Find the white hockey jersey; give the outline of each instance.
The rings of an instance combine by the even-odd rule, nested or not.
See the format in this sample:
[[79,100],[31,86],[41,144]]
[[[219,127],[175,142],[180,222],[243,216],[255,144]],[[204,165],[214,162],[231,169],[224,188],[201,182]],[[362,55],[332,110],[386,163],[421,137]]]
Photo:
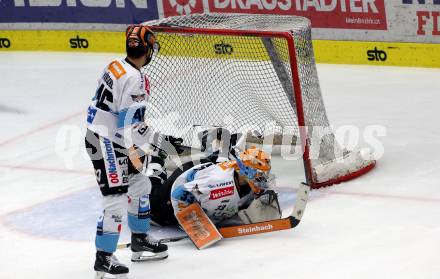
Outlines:
[[234,172],[237,165],[235,161],[228,161],[220,163],[208,163],[197,165],[180,175],[173,184],[171,192],[171,201],[175,213],[193,202],[198,202],[211,220],[216,224],[233,216],[238,213],[240,207],[250,199],[252,195],[247,195],[242,198],[239,197],[238,189],[234,177]]
[[[148,128],[144,122],[144,118],[146,107],[146,102],[150,93],[150,84],[149,79],[130,62],[126,59],[113,60],[105,69],[101,77],[98,82],[97,90],[88,109],[87,121],[88,129],[110,140],[128,148],[134,144],[140,146],[146,143],[148,137],[151,136]],[[127,138],[127,130],[131,134]]]

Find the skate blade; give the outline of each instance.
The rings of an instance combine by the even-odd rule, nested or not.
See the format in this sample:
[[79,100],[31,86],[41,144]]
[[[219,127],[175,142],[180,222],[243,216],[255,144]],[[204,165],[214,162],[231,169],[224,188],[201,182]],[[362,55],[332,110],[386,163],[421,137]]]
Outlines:
[[96,271],[95,279],[128,279],[128,278],[127,274],[109,274],[105,272]]
[[166,251],[164,251],[159,253],[139,252],[132,252],[132,256],[131,260],[134,262],[151,261],[166,259],[168,256],[168,252]]

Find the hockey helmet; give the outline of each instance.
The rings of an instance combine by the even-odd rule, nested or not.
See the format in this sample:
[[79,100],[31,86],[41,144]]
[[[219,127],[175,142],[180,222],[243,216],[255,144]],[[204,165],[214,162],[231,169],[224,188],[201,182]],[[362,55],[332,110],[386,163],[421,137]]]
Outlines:
[[157,46],[156,39],[154,34],[148,26],[142,25],[129,25],[126,30],[126,49],[127,55],[136,58],[140,57],[145,54],[147,57],[144,66],[148,64],[151,60],[154,52],[154,50]]
[[271,166],[270,155],[264,151],[260,149],[255,147],[251,147],[242,152],[237,160],[238,165],[239,169],[239,175],[247,178],[251,187],[253,191],[258,193],[260,190],[268,188],[269,184],[273,178],[270,174]]

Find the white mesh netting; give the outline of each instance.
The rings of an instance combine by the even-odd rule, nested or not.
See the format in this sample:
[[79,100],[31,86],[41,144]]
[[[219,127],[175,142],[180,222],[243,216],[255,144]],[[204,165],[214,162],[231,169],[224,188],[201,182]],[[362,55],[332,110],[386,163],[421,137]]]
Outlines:
[[[164,133],[184,137],[184,143],[189,146],[200,146],[197,133],[209,127],[224,127],[233,132],[245,133],[256,130],[271,140],[275,138],[275,144],[283,143],[300,145],[296,101],[290,64],[292,57],[296,57],[305,122],[308,131],[310,154],[310,177],[312,184],[324,184],[359,171],[375,162],[363,160],[359,154],[342,150],[337,143],[330,129],[321,94],[312,46],[310,22],[307,18],[289,16],[228,14],[204,14],[169,18],[144,23],[153,27],[160,45],[160,49],[146,69],[151,82],[150,107],[147,111],[147,118],[152,126]],[[295,53],[289,53],[287,38],[268,35],[261,36],[237,34],[219,34],[211,32],[178,32],[184,28],[201,29],[241,30],[276,32],[289,32],[295,41]],[[174,32],[167,32],[162,28],[172,28]]]

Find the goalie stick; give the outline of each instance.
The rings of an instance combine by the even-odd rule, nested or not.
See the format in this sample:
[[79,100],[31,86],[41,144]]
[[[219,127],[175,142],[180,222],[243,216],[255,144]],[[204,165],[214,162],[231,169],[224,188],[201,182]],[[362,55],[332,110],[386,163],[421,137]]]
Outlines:
[[223,227],[219,228],[220,234],[225,238],[229,238],[248,235],[264,233],[282,230],[291,229],[297,226],[300,222],[306,206],[308,199],[310,190],[310,186],[304,183],[301,183],[298,189],[293,212],[288,217],[279,219],[273,220],[250,224],[239,225],[227,227]]
[[[293,211],[289,216],[284,218],[249,224],[245,224],[218,228],[218,231],[223,238],[229,238],[270,232],[295,228],[300,222],[309,198],[310,186],[302,182],[298,188]],[[237,159],[237,154],[235,149],[242,145],[243,136],[240,134],[234,134],[235,137],[229,147],[229,153],[233,158]],[[159,240],[160,243],[165,243],[174,242],[189,238],[188,234],[181,236],[165,238]],[[132,245],[129,243],[118,244],[117,249],[129,248]],[[216,136],[217,139],[222,138],[217,131]],[[205,149],[206,147],[206,136],[205,138]]]
[[[310,189],[311,189],[309,185],[305,183],[301,183],[297,191],[297,196],[295,200],[294,210],[289,216],[284,218],[261,222],[249,224],[238,225],[226,227],[222,227],[218,229],[223,238],[228,238],[270,232],[275,231],[291,229],[297,226],[300,222],[309,198]],[[239,159],[235,149],[245,144],[242,141],[246,138],[241,134],[236,134],[233,142],[229,147],[229,154],[235,159]],[[219,140],[221,140],[221,133],[217,132],[215,137]],[[206,137],[204,143],[206,146]],[[308,182],[307,176],[306,179]]]
[[[290,229],[295,227],[299,224],[308,201],[309,194],[310,190],[310,186],[305,183],[300,183],[297,192],[297,196],[295,200],[294,210],[288,217],[284,218],[261,222],[256,223],[239,225],[228,227],[224,227],[219,229],[220,234],[225,238],[228,238],[246,235],[257,234],[275,231],[282,230]],[[230,153],[235,159],[239,159],[235,149],[231,147]],[[236,145],[240,145],[239,141]]]
[[[287,217],[279,219],[249,224],[238,225],[227,227],[222,227],[218,229],[223,238],[229,238],[248,235],[265,233],[270,232],[290,229],[295,228],[300,222],[306,207],[309,198],[310,188],[306,183],[301,183],[297,191],[297,198],[296,196],[293,212]],[[180,236],[160,239],[160,243],[176,242],[185,239],[189,238],[187,234]],[[125,243],[117,245],[117,249],[129,248],[131,244],[129,243]]]

